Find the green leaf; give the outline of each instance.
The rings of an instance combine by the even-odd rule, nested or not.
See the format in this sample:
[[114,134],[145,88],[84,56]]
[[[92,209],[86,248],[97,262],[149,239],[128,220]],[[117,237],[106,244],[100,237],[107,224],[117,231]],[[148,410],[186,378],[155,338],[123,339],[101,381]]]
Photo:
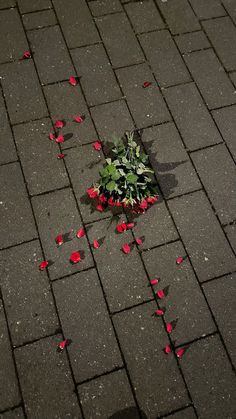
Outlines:
[[131,174],[128,174],[126,178],[127,182],[131,184],[135,184],[137,182],[138,178],[138,176],[134,174],[130,173]]

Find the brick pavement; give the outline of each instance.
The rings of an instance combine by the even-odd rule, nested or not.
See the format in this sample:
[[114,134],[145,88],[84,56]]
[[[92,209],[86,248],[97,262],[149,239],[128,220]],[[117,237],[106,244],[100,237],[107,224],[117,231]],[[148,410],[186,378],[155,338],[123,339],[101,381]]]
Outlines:
[[[0,235],[0,419],[49,419],[53,418],[104,419],[161,419],[236,419],[235,367],[236,193],[235,163],[236,159],[236,0],[0,0],[0,218],[1,222]],[[90,144],[97,139],[104,141],[134,128],[148,154],[160,189],[160,201],[136,221],[135,229],[118,236],[115,232],[116,217],[111,220],[110,214],[91,211],[84,197],[85,190],[95,180],[104,160],[104,153],[95,151]],[[66,124],[62,131],[67,140],[60,146],[49,141],[48,135],[56,119],[64,119]],[[133,235],[145,237],[144,243],[126,256],[119,248],[125,241],[133,241]],[[165,300],[159,302],[148,280],[159,276],[161,286],[167,294]],[[177,348],[186,347],[182,360],[174,354],[165,355],[162,348],[170,342]],[[82,250],[82,263],[72,267],[67,261],[72,250]],[[60,233],[68,233],[69,242],[57,249],[54,238]],[[61,354],[55,350],[63,337],[73,341]],[[40,272],[37,267],[44,257],[52,261],[48,271]],[[166,310],[164,319],[151,316],[158,306]],[[83,225],[87,233],[79,242],[74,233]],[[71,121],[71,117],[77,114],[85,115],[83,125]],[[169,337],[165,330],[165,322],[173,322],[174,330]],[[79,84],[74,87],[67,83],[71,75],[79,77]],[[90,244],[99,237],[104,244],[96,251]],[[22,60],[23,51],[32,50],[32,59]],[[176,266],[175,259],[179,256],[187,256],[182,265]],[[56,160],[61,148],[66,155],[64,160]],[[147,90],[141,87],[145,80],[153,82]]]

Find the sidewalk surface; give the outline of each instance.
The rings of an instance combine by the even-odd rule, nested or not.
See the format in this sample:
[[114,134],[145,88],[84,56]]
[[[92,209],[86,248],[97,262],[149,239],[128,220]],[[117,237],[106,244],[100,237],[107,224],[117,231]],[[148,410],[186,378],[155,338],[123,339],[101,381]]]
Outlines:
[[[82,419],[158,419],[236,419],[235,371],[236,359],[235,317],[236,285],[236,183],[235,169],[236,149],[236,0],[0,0],[0,286],[0,419],[32,419],[71,418]],[[97,139],[103,142],[134,128],[148,154],[160,189],[160,201],[137,219],[134,229],[122,234],[115,233],[117,221],[109,213],[91,212],[84,199],[85,191],[95,181],[104,162],[103,152],[95,150],[92,145]],[[57,118],[67,122],[61,131],[66,141],[59,145],[48,137]],[[121,245],[133,242],[134,237],[144,237],[143,245],[133,247],[130,254],[122,254]],[[72,251],[81,251],[82,262],[71,266],[69,259]],[[54,239],[60,233],[71,239],[58,248]],[[66,338],[70,343],[62,352],[57,351],[58,344]],[[42,260],[50,260],[49,268],[40,272],[39,265]],[[165,309],[164,317],[152,316],[158,306]],[[79,77],[79,83],[74,87],[67,82],[71,76]],[[84,226],[87,234],[79,240],[75,233]],[[74,115],[84,115],[84,121],[80,124],[73,121]],[[157,300],[155,292],[164,289],[165,299]],[[99,249],[93,249],[93,239],[103,241]],[[32,58],[22,59],[25,50],[31,50]],[[159,285],[150,287],[149,280],[159,278]],[[172,345],[172,353],[164,354],[163,347]],[[170,335],[165,329],[169,322],[174,328]],[[176,257],[186,257],[180,265],[176,265]],[[64,152],[66,158],[59,160],[56,154]],[[152,83],[144,89],[144,81]],[[178,358],[181,347],[185,353]]]

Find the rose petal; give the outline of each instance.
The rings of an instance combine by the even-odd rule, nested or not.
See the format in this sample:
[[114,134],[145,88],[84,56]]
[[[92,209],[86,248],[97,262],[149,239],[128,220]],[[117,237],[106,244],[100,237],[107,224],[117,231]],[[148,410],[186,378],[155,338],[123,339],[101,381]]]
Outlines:
[[163,350],[166,354],[168,354],[172,352],[172,349],[170,345],[168,343],[168,346],[167,344]]
[[144,81],[143,84],[143,88],[145,88],[149,87],[152,83],[149,81]]
[[148,198],[146,200],[148,204],[155,204],[153,203],[157,202],[158,198],[158,196],[154,196],[150,197],[146,197]]
[[50,132],[49,134],[49,138],[50,140],[54,140],[55,138],[55,137],[54,133]]
[[43,270],[48,267],[49,263],[49,262],[45,260],[41,262],[39,266],[39,269],[42,270]]
[[93,148],[98,151],[100,151],[102,147],[102,146],[101,142],[97,141],[98,142],[93,143]]
[[143,242],[141,238],[135,238],[135,241],[137,245],[141,245]]
[[78,263],[81,259],[80,253],[76,251],[77,252],[73,252],[70,257],[70,261],[75,264],[76,263]]
[[76,236],[77,238],[81,238],[85,236],[85,230],[82,228],[81,228],[77,231]]
[[99,212],[103,212],[105,208],[104,207],[103,205],[99,204],[96,206],[96,208]]
[[184,258],[182,257],[178,257],[176,260],[176,264],[179,265],[184,261]]
[[86,191],[88,195],[91,199],[97,198],[98,197],[98,193],[96,189],[94,188],[88,188]]
[[104,194],[100,194],[102,195],[98,195],[100,196],[98,197],[100,202],[103,203],[107,202],[107,199]]
[[173,327],[171,323],[167,323],[166,326],[166,331],[169,333],[171,333],[173,329]]
[[71,84],[73,86],[77,85],[78,81],[77,80],[74,76],[71,76],[69,79],[69,84]]
[[62,351],[64,350],[67,345],[68,347],[69,341],[70,340],[66,339],[64,340],[60,342],[59,341],[58,348],[61,352]]
[[127,229],[130,229],[134,228],[135,224],[133,223],[129,223],[125,226],[127,226]]
[[158,290],[156,293],[157,296],[161,299],[165,298],[165,294],[163,290]]
[[164,314],[164,310],[160,309],[157,309],[155,312],[156,315],[159,316],[163,316]]
[[64,124],[65,123],[61,120],[57,120],[55,123],[55,127],[59,129],[63,128]]
[[57,137],[56,140],[57,143],[63,143],[64,141],[64,137],[65,136],[61,135]]
[[60,233],[60,235],[57,235],[55,239],[56,242],[58,246],[62,245],[64,242],[63,237]]
[[118,224],[116,228],[119,233],[122,233],[127,230],[127,225],[125,223],[122,223]]
[[24,59],[28,59],[31,58],[31,52],[28,50],[23,53],[23,57]]
[[157,285],[159,282],[159,280],[155,278],[153,279],[151,279],[150,282],[151,285]]
[[57,159],[64,159],[65,155],[66,154],[61,153],[59,154],[57,154]]
[[131,247],[130,249],[129,243],[128,245],[127,243],[122,246],[122,251],[126,254],[130,253],[131,251]]
[[139,208],[143,210],[147,209],[148,208],[148,204],[146,200],[144,198],[139,205]]
[[185,348],[180,348],[175,351],[176,355],[178,358],[182,358],[182,356],[183,356],[185,352]]
[[108,200],[108,204],[111,206],[115,206],[116,204],[112,197],[111,196]]
[[99,242],[96,240],[94,240],[93,243],[93,247],[96,249],[98,249],[100,246]]
[[73,118],[75,122],[80,123],[84,122],[83,121],[83,118],[82,117],[78,115],[79,116],[74,116]]

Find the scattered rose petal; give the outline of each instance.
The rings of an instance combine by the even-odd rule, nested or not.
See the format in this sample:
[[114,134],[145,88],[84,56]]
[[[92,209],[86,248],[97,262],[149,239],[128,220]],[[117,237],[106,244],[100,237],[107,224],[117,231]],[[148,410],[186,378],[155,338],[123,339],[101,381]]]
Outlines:
[[83,118],[82,117],[78,115],[79,116],[74,116],[73,118],[75,122],[80,123],[84,122],[83,121]]
[[127,229],[131,229],[134,228],[135,224],[132,222],[127,224]]
[[104,207],[103,205],[99,204],[96,206],[96,208],[99,212],[103,212],[105,208]]
[[168,354],[172,352],[172,349],[170,345],[168,343],[168,346],[167,344],[163,350],[166,354]]
[[151,279],[150,282],[151,285],[157,285],[159,282],[159,280],[155,278],[153,279]]
[[122,251],[126,254],[130,253],[131,251],[131,247],[130,249],[129,243],[128,245],[127,243],[122,246]]
[[156,293],[157,296],[161,299],[165,298],[165,294],[163,290],[158,290]]
[[80,253],[76,251],[77,252],[73,252],[70,257],[70,261],[75,264],[76,263],[78,263],[81,259]]
[[69,79],[69,84],[73,85],[71,86],[76,86],[78,82],[77,83],[77,79],[73,76],[72,75]]
[[55,127],[59,129],[63,128],[64,124],[65,123],[61,120],[57,120],[55,123]]
[[100,246],[99,242],[96,240],[94,240],[93,243],[93,247],[96,249],[98,249]]
[[54,140],[55,138],[55,137],[54,133],[50,132],[49,134],[49,138],[50,140]]
[[145,88],[149,87],[152,83],[149,81],[144,81],[143,84],[143,88]]
[[99,195],[99,200],[102,204],[103,203],[107,202],[107,199],[104,194],[100,194],[102,195]]
[[143,242],[141,238],[135,238],[135,241],[137,245],[141,245]]
[[57,154],[57,159],[64,159],[65,155],[66,154],[61,153],[59,154]]
[[98,142],[93,143],[93,148],[98,151],[100,151],[102,147],[102,146],[101,142],[97,141]]
[[81,238],[85,236],[85,230],[82,228],[81,228],[77,231],[76,236],[77,238]]
[[42,270],[44,270],[47,266],[48,268],[49,262],[45,260],[41,262],[39,266],[39,269]]
[[163,316],[164,314],[164,310],[160,309],[157,309],[155,312],[156,315],[159,316]]
[[154,196],[150,197],[146,197],[148,198],[146,200],[148,204],[155,204],[153,203],[157,202],[158,198],[158,196]]
[[171,333],[173,329],[173,327],[171,323],[167,323],[166,326],[166,331],[169,333]]
[[118,224],[116,228],[119,233],[122,233],[127,230],[127,225],[125,223],[122,223]]
[[183,356],[185,352],[185,348],[180,348],[178,349],[177,349],[175,353],[177,354],[175,355],[179,358],[183,358],[181,357]]
[[178,257],[176,260],[176,264],[179,265],[184,261],[184,258],[182,257]]
[[28,59],[31,58],[31,52],[28,50],[24,52],[23,57],[24,59]]
[[65,136],[61,135],[57,137],[56,140],[57,143],[63,143],[64,141],[64,137]]
[[70,340],[66,339],[62,341],[58,344],[58,348],[61,352],[62,351],[64,350],[67,345],[68,347],[69,341]]
[[97,198],[98,197],[98,193],[96,189],[94,188],[88,188],[86,191],[88,195],[91,199]]
[[61,235],[57,235],[55,239],[56,242],[58,246],[62,245],[64,241],[63,238],[64,237],[60,234]]

